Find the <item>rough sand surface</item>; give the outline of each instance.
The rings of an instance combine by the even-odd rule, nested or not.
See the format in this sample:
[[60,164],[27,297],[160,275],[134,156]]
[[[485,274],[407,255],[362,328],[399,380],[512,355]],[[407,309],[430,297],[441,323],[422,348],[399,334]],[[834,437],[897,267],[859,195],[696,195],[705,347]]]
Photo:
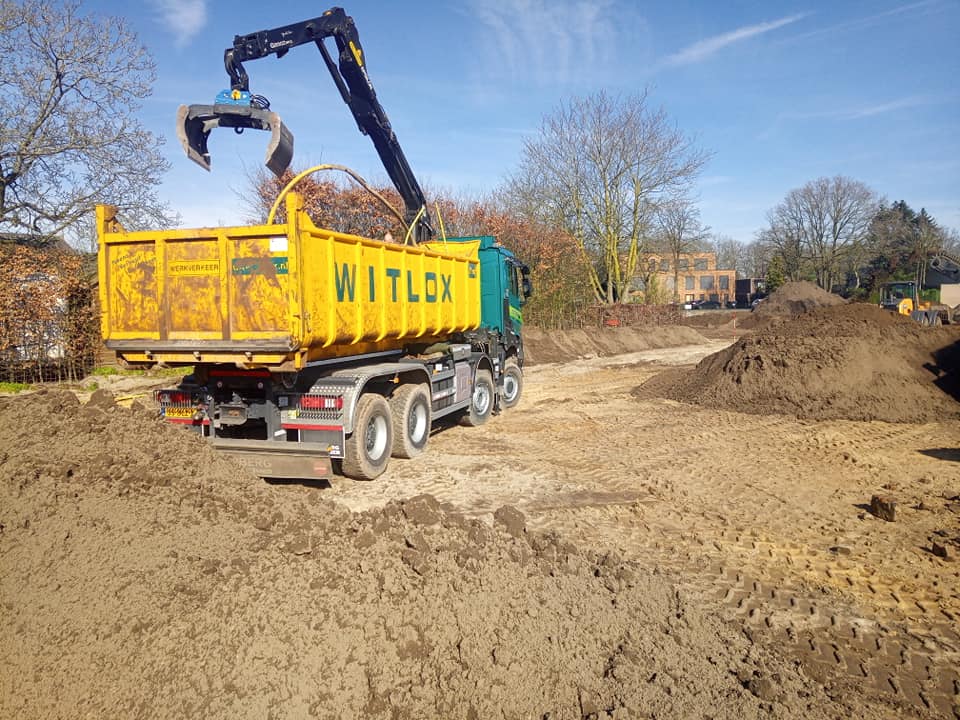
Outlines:
[[[960,470],[960,420],[898,425],[746,414],[636,394],[635,388],[675,365],[694,363],[723,345],[701,344],[531,367],[520,405],[477,428],[448,427],[432,434],[428,454],[411,461],[394,460],[382,478],[368,484],[337,478],[330,486],[261,483],[178,428],[160,423],[144,407],[121,408],[100,391],[83,407],[67,392],[0,399],[0,717],[171,717],[846,718],[960,718]],[[896,522],[879,521],[866,508],[873,493],[897,503]]]
[[656,379],[642,392],[715,408],[754,413],[785,414],[812,419],[884,420],[890,422],[916,422],[960,418],[960,385],[956,373],[960,363],[960,327],[925,328],[909,319],[863,303],[818,307],[786,321],[771,322],[727,348],[705,358],[695,369]]
[[659,570],[625,561],[614,551],[527,528],[524,514],[505,506],[493,514],[492,524],[454,512],[426,494],[353,515],[312,488],[268,486],[247,475],[177,428],[162,425],[141,408],[119,408],[101,391],[84,407],[66,390],[0,400],[0,601],[4,610],[0,633],[0,717],[224,717],[519,718],[642,717],[766,717],[770,711],[805,717],[835,717],[849,712],[847,701],[830,699],[821,686],[742,633],[690,603]]

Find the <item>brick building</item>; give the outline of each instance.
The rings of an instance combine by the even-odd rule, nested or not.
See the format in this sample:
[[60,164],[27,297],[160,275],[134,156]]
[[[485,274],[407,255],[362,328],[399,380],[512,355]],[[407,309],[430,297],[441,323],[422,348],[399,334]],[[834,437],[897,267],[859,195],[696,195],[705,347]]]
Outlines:
[[711,300],[723,303],[735,302],[736,282],[736,269],[717,268],[716,254],[712,252],[682,253],[676,260],[676,267],[674,267],[675,258],[671,255],[652,253],[645,255],[640,261],[643,275],[651,275],[655,280],[656,287],[661,288],[665,301],[687,302],[695,300]]

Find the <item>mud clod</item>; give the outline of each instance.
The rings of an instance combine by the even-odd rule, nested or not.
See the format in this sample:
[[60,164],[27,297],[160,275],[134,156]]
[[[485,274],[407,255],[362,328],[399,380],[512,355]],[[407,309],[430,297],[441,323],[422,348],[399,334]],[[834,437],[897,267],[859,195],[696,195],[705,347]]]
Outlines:
[[519,538],[523,536],[526,531],[526,520],[525,516],[522,512],[511,506],[503,506],[494,512],[494,523],[505,530],[508,534],[515,538]]
[[897,502],[888,496],[872,495],[870,503],[870,512],[875,516],[888,522],[892,522],[896,521],[897,513]]

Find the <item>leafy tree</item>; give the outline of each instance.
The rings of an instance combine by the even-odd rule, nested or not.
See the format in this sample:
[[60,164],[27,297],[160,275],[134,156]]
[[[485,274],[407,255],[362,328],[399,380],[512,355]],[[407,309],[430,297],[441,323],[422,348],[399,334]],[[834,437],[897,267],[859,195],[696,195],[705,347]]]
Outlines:
[[929,258],[939,251],[949,251],[953,234],[939,226],[935,219],[923,208],[917,214],[905,201],[901,200],[888,206],[881,206],[871,221],[867,240],[868,256],[855,271],[864,278],[868,286],[891,279],[911,279],[922,285],[925,281]]
[[135,34],[121,17],[81,15],[78,2],[49,3],[36,0],[0,0],[0,77],[4,106],[0,119],[0,230],[52,237],[64,234],[76,240],[85,229],[82,220],[90,218],[94,204],[105,201],[120,207],[129,228],[147,224],[168,225],[172,220],[166,208],[153,192],[168,164],[158,150],[161,140],[141,127],[135,115],[140,100],[150,95],[155,65]]
[[766,287],[768,293],[772,293],[786,282],[784,267],[784,261],[781,255],[777,254],[772,257],[767,268],[766,279]]
[[628,286],[636,274],[641,255],[648,249],[654,228],[654,212],[661,204],[684,197],[709,157],[669,122],[664,110],[651,108],[646,92],[632,97],[615,97],[602,92],[568,101],[543,119],[538,135],[525,141],[519,168],[507,183],[504,191],[514,212],[544,225],[555,227],[574,240],[587,264],[590,284],[598,302],[611,303],[627,295]]
[[30,243],[30,238],[5,236],[0,239],[0,374],[0,379],[8,381],[33,381],[79,379],[92,365],[96,351],[100,344],[100,335],[91,295],[92,289],[83,266],[84,258],[62,243],[48,243],[44,248]]

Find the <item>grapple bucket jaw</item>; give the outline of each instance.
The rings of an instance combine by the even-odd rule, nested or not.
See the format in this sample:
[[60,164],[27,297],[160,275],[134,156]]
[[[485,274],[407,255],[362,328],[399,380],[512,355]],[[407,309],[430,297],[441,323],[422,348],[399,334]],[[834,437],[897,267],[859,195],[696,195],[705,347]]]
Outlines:
[[241,132],[245,129],[267,130],[272,134],[266,152],[265,165],[279,178],[293,159],[293,135],[282,122],[278,114],[268,110],[240,105],[215,104],[211,105],[182,105],[178,108],[176,130],[178,138],[188,157],[206,170],[210,170],[211,160],[207,145],[210,132],[217,127],[229,127]]

